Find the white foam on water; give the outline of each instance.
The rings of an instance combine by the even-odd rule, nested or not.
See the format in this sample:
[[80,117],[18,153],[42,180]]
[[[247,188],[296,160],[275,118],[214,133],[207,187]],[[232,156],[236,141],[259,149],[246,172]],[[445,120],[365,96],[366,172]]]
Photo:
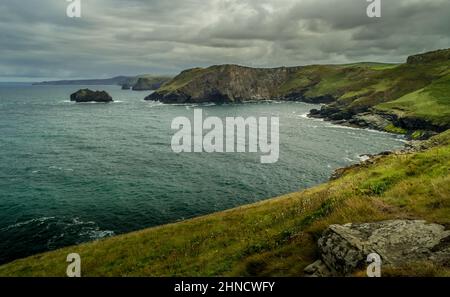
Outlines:
[[71,172],[75,170],[71,168],[66,168],[55,166],[51,166],[47,168],[50,168],[48,169],[63,171],[71,171]]
[[362,162],[364,162],[370,159],[371,158],[367,155],[361,155],[357,157],[359,158],[358,159]]
[[1,231],[5,231],[16,228],[19,228],[30,224],[37,223],[40,225],[44,223],[49,220],[53,220],[57,218],[54,217],[39,217],[41,218],[36,218],[21,222],[18,222],[14,224],[8,226],[1,229],[0,230]]
[[154,101],[142,100],[146,103],[148,103],[148,107],[151,108],[156,107],[160,107],[165,105],[164,103],[156,101]]
[[73,231],[77,231],[78,238],[74,238],[77,244],[79,243],[91,240],[96,240],[115,235],[115,232],[110,230],[101,230],[99,226],[93,221],[83,221],[78,216],[70,219],[62,218],[58,218],[51,216],[53,217],[41,217],[15,223],[1,229],[0,232],[12,231],[13,232],[21,232],[15,229],[27,228],[27,226],[34,227],[39,227],[43,230],[52,230],[52,228],[62,228],[62,232],[55,235],[48,239],[47,244],[48,247],[55,245],[59,240],[63,240],[67,236],[73,237]]

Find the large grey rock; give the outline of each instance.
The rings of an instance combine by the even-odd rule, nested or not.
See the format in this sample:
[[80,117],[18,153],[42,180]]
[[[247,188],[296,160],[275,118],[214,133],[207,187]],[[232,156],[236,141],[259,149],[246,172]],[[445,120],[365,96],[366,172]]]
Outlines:
[[[329,226],[318,241],[318,245],[321,261],[312,264],[305,269],[306,273],[319,276],[346,276],[359,269],[365,268],[367,256],[372,253],[376,253],[381,256],[383,266],[401,266],[407,263],[424,260],[441,264],[450,262],[450,231],[446,230],[444,226],[436,224],[431,224],[418,220],[393,220],[373,223],[337,225]],[[328,268],[329,274],[324,273],[323,264]]]
[[385,128],[391,124],[391,122],[387,117],[380,114],[375,113],[371,112],[366,112],[368,113],[361,113],[353,116],[353,117],[349,122],[358,126],[362,127],[366,127],[379,130],[385,130]]

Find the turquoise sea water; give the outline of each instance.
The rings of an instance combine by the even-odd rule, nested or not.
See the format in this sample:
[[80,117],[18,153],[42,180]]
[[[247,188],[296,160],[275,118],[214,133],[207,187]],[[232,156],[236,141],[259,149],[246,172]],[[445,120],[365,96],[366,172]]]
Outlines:
[[[386,133],[336,126],[326,122],[306,118],[306,113],[317,106],[300,103],[268,103],[229,105],[183,105],[171,106],[142,100],[149,93],[126,91],[114,86],[88,87],[108,91],[117,102],[109,104],[78,104],[67,101],[70,95],[82,86],[46,86],[0,85],[0,263],[48,250],[218,211],[306,188],[327,180],[334,169],[358,162],[360,154],[373,153],[402,147],[404,143],[401,138]],[[170,147],[172,132],[170,126],[173,118],[179,116],[191,117],[195,108],[202,108],[204,116],[233,117],[280,116],[280,161],[274,164],[260,164],[260,154],[232,153],[209,154],[205,153],[175,154]]]

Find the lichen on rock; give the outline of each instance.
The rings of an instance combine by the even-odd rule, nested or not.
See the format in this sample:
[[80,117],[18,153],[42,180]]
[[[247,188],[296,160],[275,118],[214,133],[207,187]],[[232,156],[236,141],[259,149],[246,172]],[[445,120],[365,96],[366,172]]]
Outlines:
[[318,247],[320,254],[320,260],[310,265],[305,269],[305,273],[315,276],[347,276],[363,268],[366,264],[366,259],[369,254],[376,253],[381,257],[383,266],[400,267],[411,262],[424,261],[440,264],[450,262],[450,230],[445,230],[444,226],[419,220],[391,220],[382,222],[340,225],[331,225],[324,232],[318,242]]

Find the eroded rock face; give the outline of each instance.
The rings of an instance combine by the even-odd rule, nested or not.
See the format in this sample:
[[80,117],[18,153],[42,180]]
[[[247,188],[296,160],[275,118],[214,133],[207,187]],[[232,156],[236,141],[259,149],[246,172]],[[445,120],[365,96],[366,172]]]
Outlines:
[[97,102],[106,103],[111,102],[114,100],[112,98],[107,92],[103,91],[93,91],[89,89],[83,89],[73,93],[70,97],[71,101],[80,102],[80,103],[85,102]]
[[284,67],[269,69],[244,67],[236,65],[221,65],[217,66],[213,66],[207,69],[192,69],[184,71],[174,79],[176,88],[172,90],[158,90],[144,99],[149,100],[160,101],[166,103],[199,103],[208,102],[225,103],[249,101],[268,100],[277,99],[276,93],[279,87],[285,83],[290,77],[301,69],[301,67]]
[[407,62],[409,64],[416,64],[431,63],[437,61],[449,60],[450,58],[450,50],[448,49],[441,49],[443,50],[438,50],[421,54],[415,55],[408,57]]
[[417,220],[392,220],[382,222],[358,224],[332,225],[327,228],[318,242],[321,260],[312,264],[305,269],[305,273],[316,276],[345,276],[365,267],[367,256],[372,253],[378,253],[381,257],[383,266],[401,266],[407,263],[423,260],[441,264],[450,262],[450,230],[445,230],[444,225],[432,224]]

